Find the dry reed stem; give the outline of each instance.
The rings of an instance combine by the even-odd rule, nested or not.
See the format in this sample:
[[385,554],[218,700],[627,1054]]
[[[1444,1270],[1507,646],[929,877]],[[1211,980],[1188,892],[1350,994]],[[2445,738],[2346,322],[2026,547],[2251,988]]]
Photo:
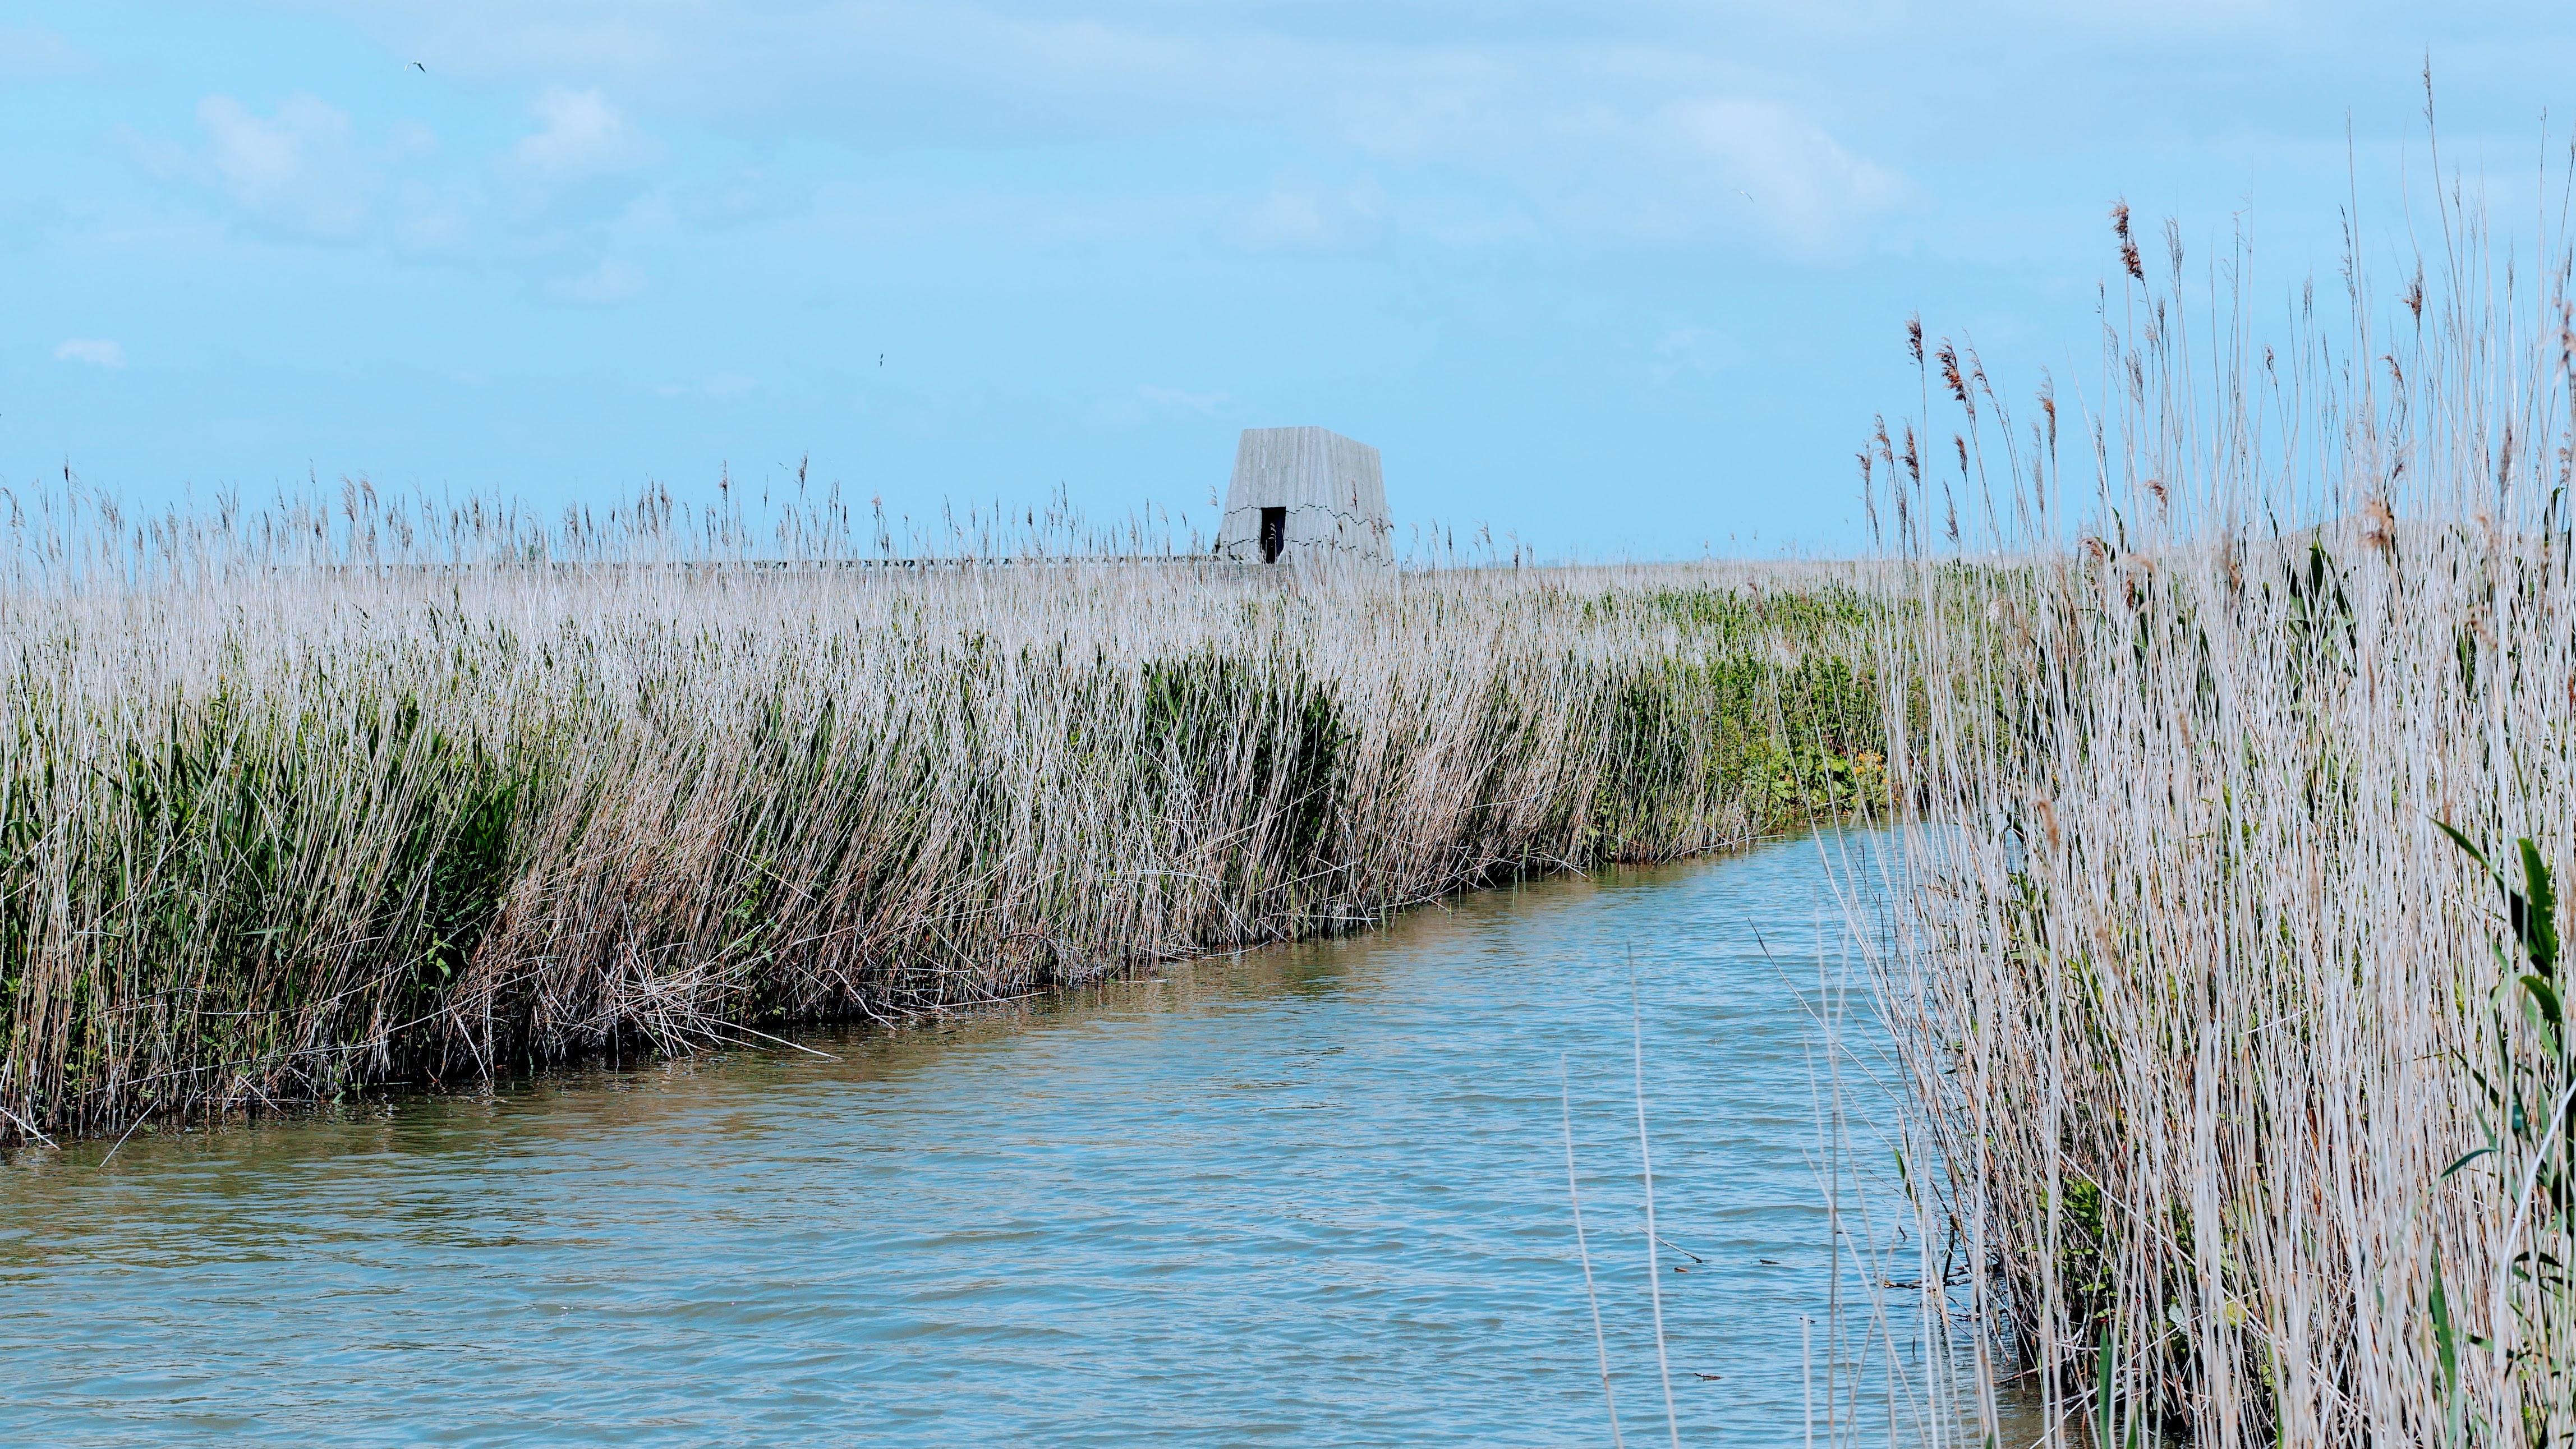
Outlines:
[[[2558,1267],[2517,1276],[2512,1253],[2535,1245],[2567,1263],[2576,1221],[2538,1192],[2565,1148],[2501,1129],[2486,1086],[2508,1083],[2549,1126],[2565,1060],[2522,1006],[2496,889],[2437,828],[2444,821],[2495,848],[2527,835],[2562,880],[2576,848],[2576,595],[2563,487],[2576,425],[2563,248],[2537,291],[2487,255],[2484,230],[2455,193],[2443,216],[2451,282],[2380,334],[2359,280],[2348,334],[2294,315],[2295,346],[2260,348],[2245,309],[2242,253],[2188,306],[2178,241],[2170,279],[2111,300],[2099,429],[2063,480],[2053,428],[2019,435],[1997,398],[1976,392],[1964,468],[1944,482],[1879,449],[1896,534],[1883,653],[1897,790],[1922,808],[1906,822],[1907,939],[1881,963],[1882,992],[1923,1114],[1907,1130],[1948,1174],[1916,1183],[1958,1293],[1926,1309],[1925,1334],[1950,1334],[1952,1305],[2033,1367],[2059,1442],[2111,1436],[2209,1444],[2566,1443],[2576,1434],[2576,1303]],[[1945,489],[1980,521],[1982,561],[1948,557],[1931,525]],[[2504,1150],[2450,1172],[2495,1131]]]

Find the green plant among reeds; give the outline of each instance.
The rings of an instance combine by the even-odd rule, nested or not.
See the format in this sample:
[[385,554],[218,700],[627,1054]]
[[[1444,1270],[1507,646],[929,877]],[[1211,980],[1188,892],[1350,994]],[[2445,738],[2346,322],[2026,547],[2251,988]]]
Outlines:
[[[2459,1390],[2459,1355],[2484,1351],[2521,1387],[2523,1439],[2551,1443],[2553,1413],[2542,1406],[2576,1403],[2576,1041],[2571,1041],[2559,965],[2558,904],[2552,869],[2533,839],[2515,842],[2515,879],[2464,834],[2445,823],[2442,832],[2495,883],[2505,930],[2493,953],[2498,976],[2486,995],[2490,1056],[2460,1064],[2481,1091],[2484,1141],[2444,1169],[2446,1181],[2470,1172],[2501,1226],[2503,1269],[2487,1339],[2457,1331],[2435,1262],[2432,1313],[2453,1442],[2467,1442],[2471,1407]],[[2479,1443],[2501,1440],[2492,1423],[2480,1423]]]
[[292,1103],[388,1083],[459,1084],[587,1053],[756,1040],[798,1020],[897,1018],[1206,951],[1362,927],[1412,903],[1517,874],[1717,850],[1858,802],[1880,786],[1864,763],[1883,754],[1858,594],[1831,571],[1805,567],[1419,571],[1371,588],[1192,561],[1133,539],[1071,539],[1063,519],[981,522],[908,559],[830,502],[787,516],[767,541],[721,510],[695,522],[665,495],[549,528],[489,503],[440,510],[351,487],[335,510],[304,501],[135,520],[69,496],[24,501],[0,558],[0,842],[0,1103],[17,1133],[118,1131],[137,1116]]

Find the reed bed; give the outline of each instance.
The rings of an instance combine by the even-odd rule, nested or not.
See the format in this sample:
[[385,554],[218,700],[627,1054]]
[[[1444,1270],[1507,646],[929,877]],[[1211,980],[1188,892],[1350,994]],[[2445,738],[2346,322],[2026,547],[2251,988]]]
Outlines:
[[2159,249],[2114,213],[2122,275],[2104,297],[2104,392],[2062,420],[2053,394],[2016,418],[1969,349],[1912,335],[1934,414],[1879,432],[1866,462],[1891,543],[1880,654],[1903,839],[1901,944],[1879,962],[1882,996],[1919,1112],[1903,1166],[1921,1209],[1915,1329],[1984,1364],[1976,1389],[1925,1388],[1927,1442],[1983,1442],[1998,1422],[1998,1386],[2042,1398],[2052,1443],[2564,1445],[2576,1439],[2576,1086],[2558,948],[2576,827],[2576,592],[2566,494],[2576,435],[2576,306],[2563,242],[2515,261],[2493,242],[2464,186],[2441,204],[2433,264],[2383,290],[2356,264],[2336,306],[2296,292],[2278,325],[2259,315],[2243,250],[2194,268],[2173,231]]
[[1364,926],[1391,911],[1500,877],[1738,845],[1875,788],[1878,723],[1857,594],[1825,569],[1449,567],[1366,583],[1207,563],[1147,529],[1091,536],[1060,514],[951,520],[937,550],[905,550],[834,498],[775,507],[759,530],[725,507],[692,514],[658,491],[599,519],[377,498],[373,490],[131,518],[69,486],[17,499],[0,603],[0,1131],[51,1135],[116,1131],[143,1116],[260,1108],[393,1084],[454,1086],[583,1054],[757,1039],[800,1020],[892,1018],[1002,998],[1173,957]]

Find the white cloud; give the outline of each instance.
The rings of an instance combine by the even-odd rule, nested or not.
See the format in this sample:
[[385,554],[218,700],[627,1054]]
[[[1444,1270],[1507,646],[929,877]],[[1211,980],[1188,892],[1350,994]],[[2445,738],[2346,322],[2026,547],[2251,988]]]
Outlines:
[[48,26],[33,22],[19,25],[0,25],[0,76],[26,80],[77,78],[95,74],[99,69],[98,62]]
[[457,253],[465,249],[472,236],[472,215],[479,198],[461,188],[408,179],[395,186],[391,203],[386,209],[390,214],[389,236],[402,248],[417,253]]
[[1231,231],[1245,246],[1264,251],[1335,252],[1363,250],[1380,242],[1390,229],[1386,194],[1367,176],[1347,187],[1328,187],[1299,176],[1279,178],[1265,195],[1233,215]]
[[1224,230],[1252,249],[1341,253],[1376,246],[1397,232],[1453,247],[1558,237],[1695,241],[1735,236],[1793,257],[1845,253],[1913,196],[1897,168],[1854,136],[1884,136],[1887,106],[1848,66],[1754,65],[1747,56],[1848,54],[1911,68],[1925,47],[1963,44],[1947,29],[1861,4],[1756,5],[1718,27],[1645,0],[1611,0],[1597,19],[1579,24],[1510,6],[1468,16],[1433,40],[1353,2],[1246,12],[1139,0],[979,0],[774,0],[751,8],[676,0],[384,0],[367,13],[394,53],[425,56],[435,72],[494,84],[544,86],[533,106],[539,126],[510,150],[499,169],[534,209],[604,215],[628,205],[664,149],[609,97],[745,137],[818,136],[861,147],[1064,146],[1152,137],[1267,136],[1328,175],[1377,161],[1358,184],[1284,179],[1221,214]]
[[219,201],[228,221],[274,238],[337,245],[388,242],[402,252],[455,254],[467,248],[475,215],[489,208],[481,187],[438,172],[443,159],[437,134],[416,120],[396,120],[378,143],[362,138],[347,111],[310,94],[296,93],[264,115],[228,94],[207,95],[195,108],[203,143],[194,146],[119,124],[110,135],[145,177]]
[[1710,377],[1743,367],[1749,353],[1738,338],[1726,332],[1707,327],[1687,326],[1668,330],[1653,344],[1650,357],[1646,362],[1646,375],[1659,384],[1680,384],[1692,387],[1704,386]]
[[53,355],[57,360],[73,361],[112,368],[125,366],[125,357],[120,344],[112,340],[74,338],[65,340],[54,349]]
[[1210,112],[1246,114],[1252,96],[1286,94],[1312,66],[1281,61],[1296,45],[1257,35],[1202,37],[1176,32],[1166,17],[1137,18],[1101,11],[1067,14],[1061,5],[1015,15],[1013,2],[962,4],[941,0],[785,0],[753,6],[719,6],[683,0],[447,0],[391,0],[370,8],[369,20],[400,54],[425,57],[434,71],[486,82],[603,85],[734,131],[775,125],[852,140],[1063,141],[1127,134]]
[[426,160],[435,157],[440,149],[438,138],[428,126],[416,120],[405,118],[395,122],[388,131],[388,155],[395,159],[410,161]]
[[673,197],[675,214],[703,227],[725,227],[769,221],[810,211],[811,195],[810,187],[756,168],[743,168],[681,188]]
[[558,282],[553,289],[557,295],[568,300],[599,304],[615,303],[630,300],[643,294],[649,285],[649,277],[639,266],[613,259],[605,259],[588,273]]
[[1852,151],[1791,105],[1725,91],[1713,71],[1666,57],[1603,51],[1552,66],[1492,59],[1453,62],[1426,75],[1422,84],[1344,101],[1339,124],[1352,143],[1420,172],[1458,174],[1485,200],[1512,195],[1545,230],[1572,236],[1605,236],[1671,242],[1730,236],[1753,238],[1790,257],[1818,258],[1845,251],[1880,217],[1911,203],[1914,188],[1899,173]]
[[358,239],[370,227],[370,197],[377,180],[360,158],[349,113],[301,92],[282,101],[271,116],[261,117],[229,96],[210,95],[200,103],[196,115],[209,140],[203,160],[215,183],[245,215],[275,230],[312,240],[345,242]]
[[1137,388],[1138,398],[1149,404],[1187,408],[1203,413],[1211,413],[1216,406],[1229,400],[1229,394],[1222,392],[1196,393],[1144,383]]
[[1659,170],[1704,194],[1715,189],[1719,208],[1734,200],[1748,206],[1752,224],[1790,249],[1807,253],[1838,248],[1869,218],[1904,205],[1913,192],[1909,183],[1892,171],[1853,154],[1826,132],[1789,108],[1767,102],[1734,98],[1694,99],[1668,108],[1655,122],[1678,153]]
[[596,88],[584,90],[550,87],[530,106],[542,128],[518,141],[509,154],[510,166],[524,174],[550,181],[629,172],[651,164],[661,156],[661,146],[635,128]]
[[110,129],[109,140],[124,150],[140,171],[152,180],[165,183],[179,182],[197,176],[203,169],[197,157],[186,146],[167,138],[144,133],[125,123],[119,123]]
[[600,90],[548,86],[529,106],[539,125],[498,157],[492,171],[521,219],[549,222],[606,220],[639,204],[651,208],[663,205],[660,197],[646,193],[646,174],[665,155],[661,144],[635,126]]

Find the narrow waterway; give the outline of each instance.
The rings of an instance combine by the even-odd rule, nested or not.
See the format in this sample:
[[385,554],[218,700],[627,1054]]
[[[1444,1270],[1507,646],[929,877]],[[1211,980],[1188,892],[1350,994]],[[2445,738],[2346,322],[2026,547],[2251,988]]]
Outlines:
[[[1817,1174],[1820,968],[1845,929],[1824,861],[1850,840],[1783,841],[1737,857],[1470,895],[1360,938],[1271,950],[899,1030],[814,1034],[804,1045],[554,1076],[484,1097],[415,1098],[338,1114],[131,1140],[16,1152],[0,1169],[0,1433],[8,1443],[1390,1445],[1605,1445],[1611,1436],[1568,1201],[1558,1082],[1565,1058],[1590,1240],[1620,1417],[1630,1443],[1667,1442],[1642,1220],[1631,1049],[1631,961],[1640,1004],[1673,1407],[1686,1445],[1793,1443],[1826,1386],[1810,1373],[1834,1274]],[[1846,1101],[1865,1120],[1885,1101],[1863,1080]],[[1849,1029],[1876,1030],[1855,995]]]

